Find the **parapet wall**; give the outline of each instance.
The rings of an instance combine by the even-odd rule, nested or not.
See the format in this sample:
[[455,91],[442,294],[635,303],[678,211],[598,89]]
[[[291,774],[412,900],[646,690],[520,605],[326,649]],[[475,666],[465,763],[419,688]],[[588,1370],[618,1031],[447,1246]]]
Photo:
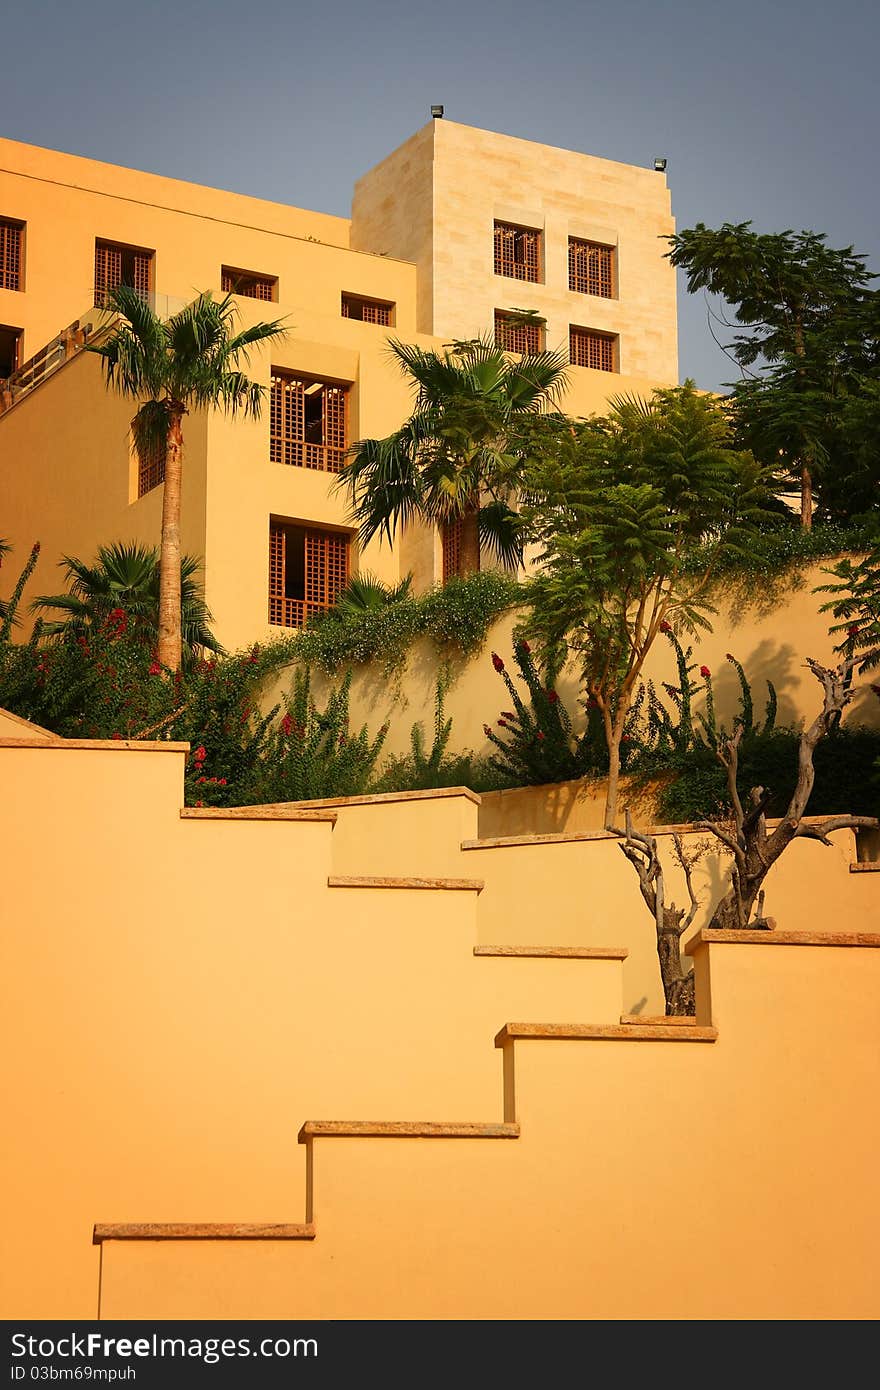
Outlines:
[[[848,873],[851,843],[837,836],[832,851],[810,843],[791,881],[775,869],[778,934],[695,941],[701,1008],[696,1022],[629,1021],[628,945],[652,934],[628,866],[607,838],[490,846],[475,843],[479,805],[468,793],[224,811],[181,811],[185,746],[0,741],[0,834],[6,851],[3,1104],[9,1130],[3,1156],[4,1316],[11,1318],[680,1318],[682,1289],[668,1270],[690,1269],[686,1307],[690,1318],[867,1318],[877,1316],[875,1175],[880,971],[880,876]],[[686,1211],[666,1201],[668,1175],[689,1191]],[[817,922],[817,894],[825,883],[835,918]]]

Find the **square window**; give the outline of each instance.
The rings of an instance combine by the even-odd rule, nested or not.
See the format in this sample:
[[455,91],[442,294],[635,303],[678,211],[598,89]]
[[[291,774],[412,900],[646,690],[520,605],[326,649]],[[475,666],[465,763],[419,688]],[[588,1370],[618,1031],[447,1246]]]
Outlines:
[[568,246],[569,288],[573,291],[608,298],[615,297],[614,274],[615,270],[615,254],[614,247],[570,237]]
[[495,310],[495,344],[506,351],[521,354],[535,354],[543,351],[545,328],[544,321],[510,311]]
[[0,217],[0,289],[19,291],[24,289],[23,261],[24,239],[24,223]]
[[617,346],[618,340],[616,336],[591,329],[571,325],[570,330],[570,360],[573,365],[611,372],[617,371]]
[[221,289],[223,293],[243,296],[269,302],[277,302],[278,278],[223,266],[221,270]]
[[336,472],[342,467],[347,447],[348,386],[295,375],[273,367],[271,377],[270,414],[270,461],[290,465]]
[[312,615],[331,608],[342,589],[348,584],[350,569],[350,538],[349,533],[323,530],[299,523],[272,518],[270,524],[269,597],[269,622],[278,627],[304,627]]
[[542,278],[541,269],[542,232],[538,230],[520,227],[513,224],[494,221],[494,270],[495,274],[530,282],[539,283]]
[[343,317],[384,326],[391,326],[393,322],[393,313],[395,306],[392,302],[373,300],[350,294],[343,293],[341,297],[341,313]]
[[148,298],[152,288],[153,251],[104,241],[95,241],[94,306],[106,307],[109,292],[121,286],[133,287],[144,300]]

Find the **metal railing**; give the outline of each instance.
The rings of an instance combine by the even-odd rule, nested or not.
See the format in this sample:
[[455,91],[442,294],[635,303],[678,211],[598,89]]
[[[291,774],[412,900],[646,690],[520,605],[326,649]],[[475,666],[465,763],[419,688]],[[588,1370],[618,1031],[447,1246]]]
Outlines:
[[64,329],[38,352],[19,367],[8,378],[0,380],[0,415],[37,386],[66,362],[79,353],[94,334],[96,326],[90,321],[83,321],[78,319]]

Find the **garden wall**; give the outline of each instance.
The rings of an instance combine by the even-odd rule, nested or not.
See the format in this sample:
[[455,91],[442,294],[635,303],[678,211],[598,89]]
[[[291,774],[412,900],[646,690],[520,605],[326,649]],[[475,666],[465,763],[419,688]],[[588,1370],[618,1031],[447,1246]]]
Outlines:
[[[752,685],[757,715],[761,715],[767,700],[766,680],[772,680],[779,700],[778,723],[787,723],[813,716],[818,707],[818,685],[804,664],[807,655],[829,664],[836,660],[828,630],[829,616],[818,612],[824,597],[811,592],[827,578],[821,573],[828,560],[773,582],[763,578],[726,586],[715,600],[719,611],[712,620],[713,630],[695,644],[695,663],[707,665],[712,673],[718,714],[729,721],[738,708],[739,684],[725,653],[730,652],[741,662]],[[373,730],[391,716],[386,754],[408,753],[412,723],[421,722],[431,744],[436,684],[442,664],[435,647],[426,639],[415,643],[403,672],[389,676],[378,661],[356,670],[352,695],[352,723],[357,726],[366,721]],[[454,720],[449,751],[473,750],[484,754],[491,751],[482,726],[494,725],[501,711],[509,707],[509,697],[500,676],[493,670],[489,654],[496,650],[512,669],[513,631],[520,617],[511,613],[492,625],[483,653],[470,660],[452,659],[451,668],[455,680],[446,700],[446,714]],[[659,686],[664,681],[677,683],[674,655],[668,643],[660,639],[650,657],[644,674]],[[847,717],[850,722],[880,724],[880,705],[866,678],[857,682],[859,690]],[[558,688],[570,711],[577,709],[577,677],[571,668],[559,679]],[[286,671],[266,698],[270,704],[290,685],[290,673]],[[319,701],[329,682],[320,676],[314,683]]]

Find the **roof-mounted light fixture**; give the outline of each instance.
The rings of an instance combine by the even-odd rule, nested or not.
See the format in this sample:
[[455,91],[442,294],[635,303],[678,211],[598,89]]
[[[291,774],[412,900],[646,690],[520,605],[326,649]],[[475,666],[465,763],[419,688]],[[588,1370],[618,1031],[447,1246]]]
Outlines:
[[655,157],[653,166],[655,171],[660,172],[666,172],[667,160],[665,157]]
[[444,114],[444,106],[441,104],[431,105],[430,112],[432,118],[437,119],[443,118]]

